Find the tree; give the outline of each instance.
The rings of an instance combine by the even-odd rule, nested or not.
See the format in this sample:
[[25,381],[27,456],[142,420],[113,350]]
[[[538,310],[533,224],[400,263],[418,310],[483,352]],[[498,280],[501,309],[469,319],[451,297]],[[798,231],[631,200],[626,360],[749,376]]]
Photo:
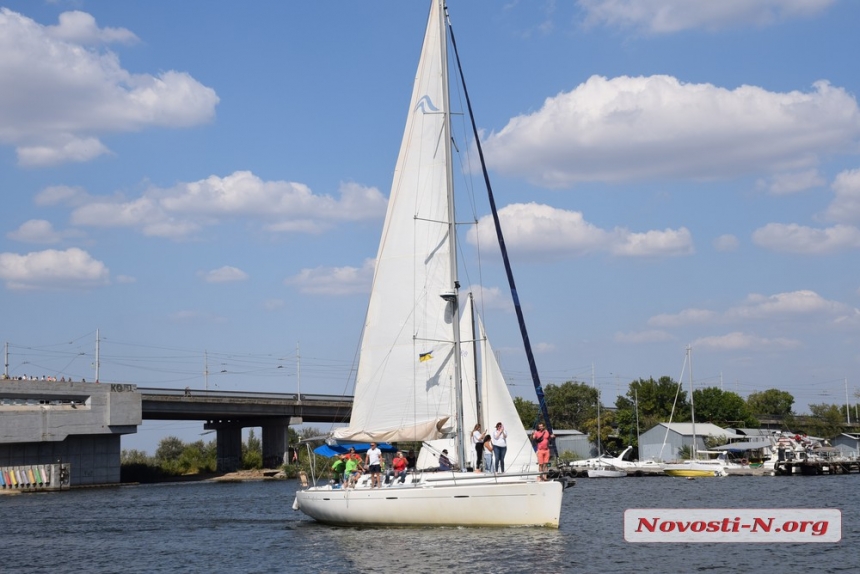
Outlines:
[[144,465],[152,463],[146,452],[134,449],[129,450],[123,449],[121,452],[121,465],[130,465],[139,464]]
[[260,439],[255,436],[254,429],[250,429],[247,441],[242,444],[242,467],[245,469],[257,469],[262,468],[262,444]]
[[836,436],[841,433],[845,422],[845,418],[843,407],[839,405],[827,404],[810,404],[809,407],[813,420],[808,426],[808,433],[820,437],[828,439]]
[[546,401],[551,421],[553,422],[554,428],[565,429],[579,429],[584,426],[588,420],[596,417],[596,410],[598,390],[584,383],[568,381],[560,385],[548,384],[544,391]]
[[[539,414],[539,408],[537,404],[524,399],[520,397],[514,397],[514,405],[517,411],[519,418],[525,429],[529,429],[533,428],[538,420]],[[555,425],[555,421],[553,421],[553,426]]]
[[630,383],[626,395],[617,397],[615,417],[618,434],[625,444],[638,446],[637,431],[637,407],[636,402],[638,398],[638,432],[644,432],[659,423],[668,421],[681,422],[690,420],[690,411],[686,393],[671,377],[663,376],[658,380],[641,378]]
[[794,402],[794,398],[790,393],[776,389],[769,389],[765,391],[751,393],[748,397],[746,402],[751,413],[760,417],[770,416],[781,417],[785,417],[793,414],[792,407]]
[[178,470],[183,474],[190,474],[204,472],[214,472],[216,468],[216,445],[215,441],[210,441],[207,446],[202,439],[186,445],[178,459]]
[[164,438],[160,441],[155,454],[156,461],[160,464],[165,461],[174,461],[179,459],[185,447],[185,445],[182,440],[177,437],[169,436]]
[[696,420],[702,422],[710,422],[719,426],[742,426],[746,428],[758,427],[759,423],[750,412],[746,401],[736,393],[729,391],[724,391],[716,387],[707,387],[702,389],[696,389],[693,394]]
[[[615,416],[614,412],[601,409],[599,431],[599,442],[602,452],[607,452],[607,447],[610,441],[610,436],[614,431],[613,427]],[[585,421],[579,430],[588,434],[589,439],[594,445],[598,445],[598,421],[595,408],[595,417]]]

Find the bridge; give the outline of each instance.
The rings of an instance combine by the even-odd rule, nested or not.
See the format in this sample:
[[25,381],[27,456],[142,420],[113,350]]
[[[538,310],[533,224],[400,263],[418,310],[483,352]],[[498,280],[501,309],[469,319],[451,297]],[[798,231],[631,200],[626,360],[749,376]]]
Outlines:
[[352,397],[298,393],[269,393],[234,391],[218,391],[183,389],[138,388],[142,401],[142,418],[152,420],[196,420],[205,421],[204,430],[216,430],[217,470],[228,472],[239,469],[241,462],[242,428],[261,427],[263,464],[270,469],[285,463],[285,456],[288,451],[288,428],[290,424],[301,424],[305,422],[340,423],[348,421],[352,405]]
[[288,429],[291,424],[347,422],[351,413],[352,397],[314,394],[245,392],[189,389],[142,388],[132,384],[0,379],[0,466],[7,466],[55,463],[59,460],[71,463],[72,485],[119,483],[120,477],[120,436],[136,432],[143,420],[195,420],[204,422],[204,429],[216,431],[217,470],[228,472],[237,469],[241,462],[242,428],[261,427],[264,464],[274,467],[282,463],[288,448]]

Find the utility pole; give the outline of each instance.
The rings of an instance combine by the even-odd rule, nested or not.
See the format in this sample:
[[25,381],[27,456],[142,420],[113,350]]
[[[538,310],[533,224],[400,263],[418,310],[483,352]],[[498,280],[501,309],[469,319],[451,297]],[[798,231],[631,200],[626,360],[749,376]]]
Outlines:
[[98,383],[100,382],[100,344],[99,329],[97,329],[96,334],[95,359],[95,382]]

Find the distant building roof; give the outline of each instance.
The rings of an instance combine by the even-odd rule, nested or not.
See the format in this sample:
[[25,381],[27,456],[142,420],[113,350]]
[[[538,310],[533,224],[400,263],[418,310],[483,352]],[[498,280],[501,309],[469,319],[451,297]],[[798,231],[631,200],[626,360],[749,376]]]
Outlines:
[[[735,434],[731,429],[725,429],[710,423],[695,423],[696,436],[724,436],[727,440],[744,438],[744,435]],[[681,435],[688,436],[692,436],[693,432],[693,423],[660,423],[653,428],[661,426],[669,429]]]
[[751,428],[728,428],[725,430],[734,432],[735,434],[753,437],[754,436],[773,436],[775,431],[769,429]]

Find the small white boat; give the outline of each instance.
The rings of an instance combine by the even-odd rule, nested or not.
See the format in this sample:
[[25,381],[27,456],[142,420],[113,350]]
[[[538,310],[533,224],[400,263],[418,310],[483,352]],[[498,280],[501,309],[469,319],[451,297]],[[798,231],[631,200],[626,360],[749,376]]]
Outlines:
[[611,466],[605,465],[592,468],[588,468],[587,473],[589,478],[619,478],[627,476],[627,471],[621,470]]

